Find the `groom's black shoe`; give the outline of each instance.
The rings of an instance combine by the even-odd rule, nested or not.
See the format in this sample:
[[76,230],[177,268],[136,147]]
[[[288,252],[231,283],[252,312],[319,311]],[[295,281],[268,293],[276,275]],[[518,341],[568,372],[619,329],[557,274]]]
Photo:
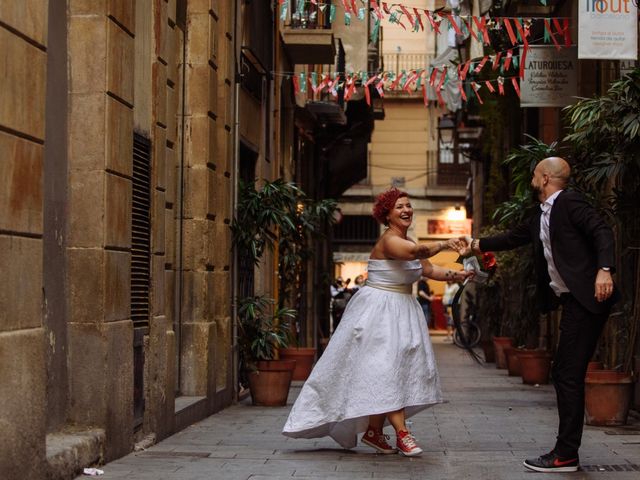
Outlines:
[[579,459],[577,455],[573,457],[562,457],[553,452],[551,452],[537,458],[525,460],[523,464],[528,469],[540,472],[574,472],[578,470],[579,466]]

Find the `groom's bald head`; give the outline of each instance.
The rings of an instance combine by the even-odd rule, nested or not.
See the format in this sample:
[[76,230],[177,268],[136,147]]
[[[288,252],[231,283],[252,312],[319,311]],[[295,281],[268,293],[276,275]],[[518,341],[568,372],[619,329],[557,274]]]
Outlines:
[[569,181],[571,170],[569,163],[561,157],[548,157],[537,163],[536,170],[540,169],[540,173],[546,174],[549,178],[549,182],[557,185],[560,189],[564,189],[567,185]]

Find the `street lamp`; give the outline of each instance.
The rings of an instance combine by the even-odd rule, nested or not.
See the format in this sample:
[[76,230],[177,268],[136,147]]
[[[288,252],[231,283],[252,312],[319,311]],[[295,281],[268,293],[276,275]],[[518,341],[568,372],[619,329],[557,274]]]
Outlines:
[[449,116],[444,116],[439,118],[438,125],[438,131],[439,143],[443,144],[443,146],[450,147],[454,144],[456,125],[452,118]]

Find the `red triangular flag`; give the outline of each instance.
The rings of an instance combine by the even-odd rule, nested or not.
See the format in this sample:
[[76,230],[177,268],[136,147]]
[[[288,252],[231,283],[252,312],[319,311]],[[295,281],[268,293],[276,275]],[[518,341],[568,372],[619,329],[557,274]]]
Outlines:
[[513,46],[517,44],[517,40],[511,25],[508,18],[503,18],[503,22],[505,26],[510,40]]
[[545,18],[544,21],[544,26],[545,28],[548,32],[558,52],[561,48],[558,42],[555,37],[555,35],[552,30],[549,20]]
[[440,34],[439,25],[439,23],[435,22],[434,18],[432,16],[431,12],[425,9],[424,11],[429,21],[432,28],[435,32],[436,34]]
[[479,103],[482,104],[484,103],[480,97],[478,91],[480,87],[481,86],[474,82],[472,82],[471,85],[474,92],[477,98]]
[[491,81],[487,80],[486,82],[485,80],[485,85],[490,92],[493,93],[496,91],[492,85]]
[[444,13],[444,14],[448,19],[456,34],[462,36],[462,32],[456,22],[451,13]]
[[512,84],[518,96],[519,98],[520,96],[520,91],[517,79],[516,77],[512,77],[511,80],[512,80]]
[[467,97],[465,92],[464,90],[463,83],[465,82],[459,82],[458,85],[459,90],[462,98],[465,102],[467,101]]
[[413,8],[416,18],[420,26],[422,31],[424,31],[424,26],[419,12],[417,8]]
[[498,52],[495,57],[493,62],[492,69],[492,70],[496,70],[499,66],[499,62],[502,56],[502,52]]

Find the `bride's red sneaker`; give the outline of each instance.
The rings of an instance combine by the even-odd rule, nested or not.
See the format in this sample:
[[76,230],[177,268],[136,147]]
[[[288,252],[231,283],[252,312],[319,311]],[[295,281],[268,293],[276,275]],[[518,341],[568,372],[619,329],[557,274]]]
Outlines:
[[388,435],[384,434],[382,430],[375,430],[369,427],[363,436],[361,442],[375,449],[378,453],[387,454],[393,454],[398,451],[390,445],[387,441],[390,437]]
[[411,433],[407,431],[401,431],[397,433],[397,441],[398,453],[399,453],[405,456],[413,456],[420,455],[424,451],[416,444],[415,439]]

